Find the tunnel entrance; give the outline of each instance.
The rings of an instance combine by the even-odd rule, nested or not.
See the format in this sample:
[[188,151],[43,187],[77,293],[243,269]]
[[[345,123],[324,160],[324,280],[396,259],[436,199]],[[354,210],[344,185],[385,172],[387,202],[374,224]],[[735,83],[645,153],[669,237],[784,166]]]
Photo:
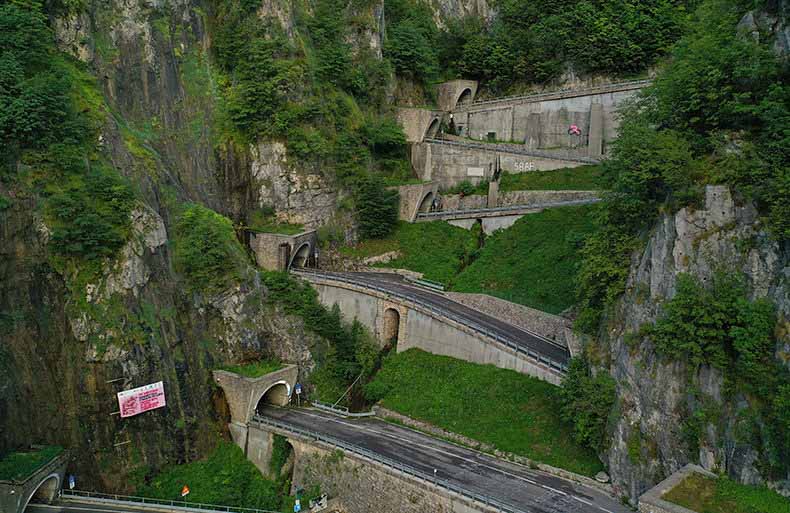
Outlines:
[[456,103],[456,107],[460,107],[468,105],[472,103],[472,92],[470,88],[466,88],[460,95]]
[[286,381],[280,381],[269,387],[261,396],[256,406],[255,410],[256,414],[260,414],[268,405],[285,406],[288,404],[290,396],[290,387]]
[[309,243],[303,243],[296,252],[291,260],[291,267],[299,268],[308,267],[310,259],[311,248]]
[[435,138],[439,131],[440,127],[440,122],[439,118],[434,118],[427,129],[425,134],[425,138]]
[[432,205],[434,196],[432,192],[429,192],[422,200],[419,206],[418,211],[422,213],[426,212],[430,212]]
[[29,505],[34,504],[51,503],[56,497],[60,484],[60,477],[56,474],[52,474],[42,481],[34,492],[30,497],[21,512],[27,511]]
[[387,308],[384,313],[383,340],[385,344],[385,347],[393,347],[397,345],[399,336],[400,314],[395,308]]

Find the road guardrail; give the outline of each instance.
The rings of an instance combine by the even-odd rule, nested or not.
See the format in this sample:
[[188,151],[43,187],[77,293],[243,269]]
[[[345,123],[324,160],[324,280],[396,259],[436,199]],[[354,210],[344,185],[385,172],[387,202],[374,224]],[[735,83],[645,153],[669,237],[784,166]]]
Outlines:
[[[435,315],[453,319],[456,322],[503,344],[517,353],[525,354],[531,359],[547,366],[556,371],[564,374],[569,369],[566,362],[558,362],[539,353],[537,349],[526,344],[526,348],[510,339],[492,331],[484,326],[464,318],[460,318],[448,311],[426,302],[415,296],[411,296],[387,289],[366,281],[352,279],[342,275],[326,273],[302,268],[298,270],[292,270],[296,274],[310,274],[327,279],[339,281],[378,291],[382,293],[392,295],[415,304],[429,311]],[[543,336],[519,327],[514,327],[544,342],[560,348],[567,349]]]
[[326,404],[315,400],[311,400],[310,403],[318,409],[346,417],[359,418],[375,416],[375,413],[371,411],[367,412],[352,412],[346,407]]
[[491,497],[473,491],[446,480],[442,479],[369,450],[322,433],[295,427],[283,422],[256,414],[250,422],[272,426],[297,435],[325,443],[364,457],[406,474],[430,483],[482,504],[495,508],[502,513],[529,513],[529,512],[501,502]]
[[634,89],[645,87],[651,84],[653,80],[647,79],[627,81],[601,85],[580,89],[564,89],[541,93],[507,96],[483,100],[475,100],[470,104],[455,110],[468,110],[478,106],[483,106],[489,104],[522,100],[527,101],[533,100],[537,101],[554,97],[583,96]]
[[583,199],[540,203],[489,208],[467,209],[448,210],[432,212],[426,212],[418,213],[417,218],[425,218],[449,216],[464,216],[469,215],[501,212],[506,213],[516,211],[566,206],[585,205],[600,202],[601,198],[589,198]]
[[148,506],[154,509],[158,506],[172,510],[187,511],[198,510],[208,512],[231,513],[282,513],[276,511],[253,508],[249,508],[198,503],[185,501],[158,499],[135,496],[113,494],[76,490],[64,490],[61,491],[61,498],[85,499],[89,501],[93,499],[98,502],[105,502],[110,501],[119,503]]

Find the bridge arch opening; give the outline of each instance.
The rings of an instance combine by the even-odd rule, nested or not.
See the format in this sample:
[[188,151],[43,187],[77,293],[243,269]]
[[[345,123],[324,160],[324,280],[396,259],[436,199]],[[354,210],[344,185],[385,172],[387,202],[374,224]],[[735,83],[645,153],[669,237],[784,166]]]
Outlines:
[[439,131],[441,122],[438,117],[432,120],[427,129],[424,138],[435,138]]
[[265,409],[267,405],[286,406],[290,400],[291,390],[289,383],[285,380],[281,380],[268,387],[261,395],[256,405],[255,411],[256,415],[260,413]]
[[28,498],[20,512],[25,512],[31,503],[51,503],[56,498],[58,490],[60,489],[60,474],[54,473],[46,477],[38,486]]
[[396,346],[399,339],[400,314],[396,308],[389,308],[384,311],[384,316],[383,331],[382,335],[385,346],[393,347]]
[[418,212],[430,212],[434,197],[433,192],[428,192],[421,201],[419,205]]
[[456,107],[462,107],[471,104],[473,100],[472,92],[471,88],[465,88],[460,94],[458,98],[456,103]]
[[311,253],[312,248],[309,242],[305,242],[296,251],[291,259],[291,264],[290,262],[289,268],[294,267],[299,268],[308,267],[310,259]]

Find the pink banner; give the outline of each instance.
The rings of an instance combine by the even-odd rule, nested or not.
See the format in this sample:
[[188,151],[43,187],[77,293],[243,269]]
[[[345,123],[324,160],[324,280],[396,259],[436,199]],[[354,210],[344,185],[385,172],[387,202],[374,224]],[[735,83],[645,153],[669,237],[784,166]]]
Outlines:
[[166,405],[165,394],[162,381],[151,384],[117,393],[120,409],[120,413],[121,417],[129,417],[154,409],[162,407]]

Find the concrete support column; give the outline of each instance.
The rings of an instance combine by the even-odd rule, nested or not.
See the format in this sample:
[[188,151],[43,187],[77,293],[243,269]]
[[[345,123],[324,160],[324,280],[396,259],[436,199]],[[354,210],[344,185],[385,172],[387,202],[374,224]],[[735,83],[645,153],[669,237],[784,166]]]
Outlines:
[[490,181],[488,187],[487,208],[495,208],[498,206],[499,194],[499,181]]
[[590,121],[588,139],[588,157],[601,157],[603,153],[603,105],[599,103],[592,103],[590,110]]

